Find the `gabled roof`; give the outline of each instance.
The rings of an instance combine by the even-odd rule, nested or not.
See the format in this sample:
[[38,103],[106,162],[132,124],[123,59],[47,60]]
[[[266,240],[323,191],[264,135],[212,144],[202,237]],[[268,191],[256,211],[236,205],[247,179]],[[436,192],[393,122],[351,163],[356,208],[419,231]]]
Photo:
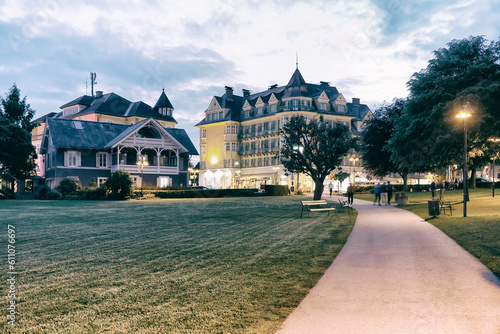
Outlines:
[[81,96],[65,104],[60,107],[61,109],[72,106],[77,105],[81,105],[90,106],[94,99],[94,97],[86,95]]
[[[47,119],[47,126],[44,130],[51,136],[53,145],[58,148],[83,149],[108,149],[110,148],[148,123],[152,122],[179,143],[190,155],[199,155],[190,139],[183,129],[162,128],[156,120],[150,118],[132,125],[73,120],[63,119]],[[45,134],[44,141],[41,146],[45,147],[46,143]]]
[[52,118],[56,117],[56,116],[61,113],[55,112],[51,112],[38,118],[31,122],[35,124],[46,123],[46,121],[48,118]]
[[[240,96],[232,94],[229,98],[226,92],[222,97],[214,96],[217,102],[221,107],[223,109],[229,109],[223,120],[219,119],[215,121],[211,122],[207,122],[205,118],[194,126],[197,126],[207,124],[222,122],[227,121],[240,121],[240,115],[245,99]],[[211,104],[213,100],[212,98]]]
[[156,111],[160,110],[158,109],[161,108],[167,108],[174,109],[173,105],[171,103],[165,93],[163,89],[161,94],[153,109]]

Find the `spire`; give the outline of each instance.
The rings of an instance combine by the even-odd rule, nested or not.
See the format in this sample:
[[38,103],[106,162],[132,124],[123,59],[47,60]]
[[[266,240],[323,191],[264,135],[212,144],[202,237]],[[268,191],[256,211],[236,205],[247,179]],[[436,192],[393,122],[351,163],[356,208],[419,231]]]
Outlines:
[[287,87],[293,86],[297,86],[306,85],[306,83],[300,72],[298,68],[297,68],[291,78],[287,85]]
[[298,51],[296,51],[296,70],[298,70]]
[[174,108],[171,103],[167,97],[163,88],[162,92],[158,100],[153,109],[156,111],[158,111],[160,107],[161,108],[174,109]]

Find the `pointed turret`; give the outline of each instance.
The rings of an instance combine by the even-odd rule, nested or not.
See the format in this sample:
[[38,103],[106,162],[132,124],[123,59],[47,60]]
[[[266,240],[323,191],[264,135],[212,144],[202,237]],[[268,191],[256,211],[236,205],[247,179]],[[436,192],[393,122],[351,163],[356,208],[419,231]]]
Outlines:
[[287,87],[295,86],[299,86],[306,85],[306,83],[300,72],[298,68],[297,68],[291,78],[287,85]]
[[164,89],[163,89],[161,94],[158,100],[153,109],[157,111],[161,108],[171,109],[175,109],[174,108],[166,95]]
[[161,94],[158,100],[153,109],[161,115],[168,116],[173,116],[172,113],[174,109],[173,106],[166,95],[164,89],[163,89]]

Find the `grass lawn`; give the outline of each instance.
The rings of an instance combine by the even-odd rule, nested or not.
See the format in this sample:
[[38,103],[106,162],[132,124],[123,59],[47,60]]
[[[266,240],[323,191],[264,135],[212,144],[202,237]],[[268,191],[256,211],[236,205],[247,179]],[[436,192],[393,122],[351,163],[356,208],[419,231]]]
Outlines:
[[[7,245],[7,223],[16,227],[17,311],[16,333],[268,333],[275,330],[315,284],[341,249],[354,225],[356,214],[328,215],[324,212],[311,214],[311,218],[300,219],[300,201],[304,196],[203,199],[183,199],[148,201],[0,201],[0,209],[4,230],[0,235],[1,245]],[[5,315],[0,323],[2,333],[10,330]],[[1,298],[7,297],[7,284],[1,284]]]
[[[443,231],[446,234],[453,239],[465,249],[476,257],[500,278],[500,192],[493,199],[491,189],[470,189],[469,195],[470,200],[467,205],[467,217],[463,217],[463,190],[445,191],[443,200],[452,202],[453,208],[453,216],[443,214],[434,219],[430,219],[428,209],[428,202],[431,198],[430,192],[407,192],[410,201],[409,205],[401,206],[401,208],[411,211]],[[373,201],[374,195],[370,194],[364,194],[360,195],[356,195],[356,198]]]

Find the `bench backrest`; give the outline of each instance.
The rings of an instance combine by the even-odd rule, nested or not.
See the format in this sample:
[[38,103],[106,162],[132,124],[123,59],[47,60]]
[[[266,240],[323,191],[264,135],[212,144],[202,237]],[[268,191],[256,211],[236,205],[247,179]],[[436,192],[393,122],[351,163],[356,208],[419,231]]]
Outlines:
[[301,201],[301,203],[303,206],[306,205],[326,205],[329,203],[325,200],[317,200],[313,201]]

